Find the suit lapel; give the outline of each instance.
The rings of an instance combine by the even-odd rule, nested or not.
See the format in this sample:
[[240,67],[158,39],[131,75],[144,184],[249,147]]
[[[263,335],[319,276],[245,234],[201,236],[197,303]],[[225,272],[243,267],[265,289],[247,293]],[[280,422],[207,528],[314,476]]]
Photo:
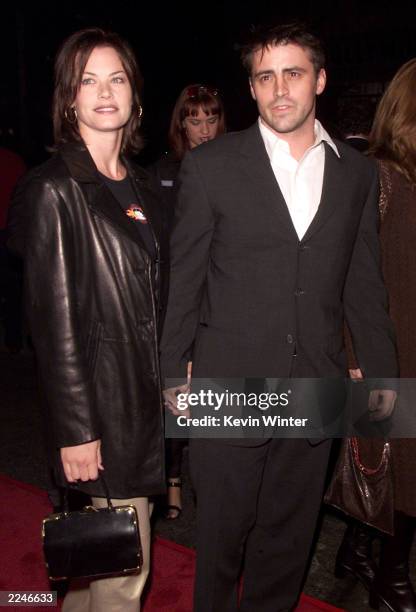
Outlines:
[[[262,197],[266,198],[273,206],[279,218],[282,229],[298,241],[298,237],[291,218],[289,210],[273,171],[257,123],[246,131],[246,139],[241,148],[241,153],[243,160],[243,169],[254,183],[260,185]],[[342,187],[345,183],[346,178],[343,163],[328,144],[324,141],[325,153],[325,163],[321,199],[316,213],[301,242],[308,240],[315,232],[319,230],[334,212],[342,201]]]
[[281,229],[288,235],[298,240],[297,235],[287,205],[275,176],[259,130],[257,122],[245,132],[246,138],[240,150],[242,166],[243,171],[249,176],[250,180],[256,187],[258,195],[270,204],[279,220]]
[[335,211],[342,200],[342,187],[345,183],[346,179],[342,159],[338,158],[330,146],[324,140],[325,152],[325,163],[321,199],[317,211],[301,242],[307,241],[314,233],[316,233]]

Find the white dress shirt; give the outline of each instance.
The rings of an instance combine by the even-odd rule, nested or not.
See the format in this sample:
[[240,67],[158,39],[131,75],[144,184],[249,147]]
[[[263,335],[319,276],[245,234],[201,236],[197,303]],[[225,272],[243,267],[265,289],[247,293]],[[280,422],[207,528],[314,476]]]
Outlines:
[[273,171],[287,205],[295,229],[300,241],[306,232],[318,209],[321,198],[325,160],[325,153],[324,140],[331,146],[337,156],[340,157],[337,147],[319,121],[315,120],[314,130],[315,134],[315,142],[304,154],[299,161],[292,157],[288,143],[277,136],[259,117],[259,127]]

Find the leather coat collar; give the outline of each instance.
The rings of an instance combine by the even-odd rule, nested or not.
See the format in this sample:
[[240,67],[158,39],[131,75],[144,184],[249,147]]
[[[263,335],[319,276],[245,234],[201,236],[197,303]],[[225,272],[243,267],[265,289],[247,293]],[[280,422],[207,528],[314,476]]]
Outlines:
[[[73,142],[75,143],[66,143],[59,148],[59,152],[72,178],[79,183],[83,184],[86,191],[89,206],[94,213],[104,218],[126,234],[147,252],[146,247],[131,219],[129,219],[111,192],[100,177],[95,164],[87,148],[84,143]],[[149,175],[137,165],[131,163],[127,158],[123,157],[123,162],[132,181],[133,188],[140,204],[143,208],[151,228],[155,243],[157,252],[159,252],[159,241],[160,227],[158,210],[159,204],[157,195],[151,187],[151,180]]]
[[[100,178],[95,164],[87,148],[83,142],[66,143],[60,146],[59,151],[72,177],[79,182],[84,183],[96,183],[100,184],[102,182]],[[137,178],[146,182],[149,180],[149,175],[143,170],[137,166],[132,166],[126,157],[122,156],[123,162],[131,173]]]

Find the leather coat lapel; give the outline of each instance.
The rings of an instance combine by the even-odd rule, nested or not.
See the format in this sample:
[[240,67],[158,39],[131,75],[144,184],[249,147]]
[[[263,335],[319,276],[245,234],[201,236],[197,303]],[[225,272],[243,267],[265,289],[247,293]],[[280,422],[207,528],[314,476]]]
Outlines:
[[[120,205],[111,192],[100,178],[94,162],[88,150],[83,143],[67,143],[61,147],[60,153],[72,177],[78,182],[82,184],[82,188],[86,191],[88,204],[91,210],[114,225],[135,242],[147,251],[146,247],[141,238],[133,221],[129,219]],[[139,201],[149,219],[150,224],[152,224],[152,216],[149,212],[149,208],[146,198],[146,192],[151,190],[145,187],[148,177],[147,173],[131,164],[127,160],[123,160],[126,165]],[[158,230],[152,226],[153,234],[158,247]]]
[[89,204],[90,209],[99,216],[104,218],[126,234],[137,243],[138,241],[142,247],[142,242],[133,221],[129,219],[119,203],[114,197],[109,188],[103,183],[95,186],[94,193],[91,193],[91,198]]
[[275,176],[257,123],[246,131],[246,139],[240,151],[243,161],[243,169],[248,175],[258,191],[260,197],[265,198],[275,211],[279,219],[281,225],[282,231],[298,240],[297,234],[292,221],[287,205]]
[[152,189],[151,180],[148,174],[139,167],[130,163],[127,159],[123,159],[132,181],[133,188],[138,198],[138,201],[143,208],[155,241],[156,249],[159,250],[159,246],[162,228],[160,219],[161,209],[160,201],[157,193]]

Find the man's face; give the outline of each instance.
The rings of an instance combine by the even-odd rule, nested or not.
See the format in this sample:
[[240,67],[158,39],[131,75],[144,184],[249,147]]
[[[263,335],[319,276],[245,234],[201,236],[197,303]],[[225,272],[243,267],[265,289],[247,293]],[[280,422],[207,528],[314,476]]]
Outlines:
[[253,54],[252,70],[250,80],[251,96],[256,100],[262,121],[284,140],[290,141],[294,136],[313,131],[315,116],[315,99],[324,89],[326,81],[326,75],[322,68],[317,75],[308,51],[297,45],[290,44],[267,47],[263,53],[261,49]]

